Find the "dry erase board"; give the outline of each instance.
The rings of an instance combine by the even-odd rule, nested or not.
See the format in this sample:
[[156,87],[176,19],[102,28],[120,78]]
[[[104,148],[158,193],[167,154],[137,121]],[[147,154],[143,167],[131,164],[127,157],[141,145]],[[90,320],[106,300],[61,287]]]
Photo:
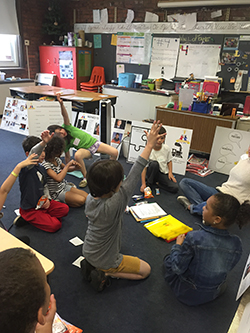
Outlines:
[[[239,35],[213,34],[180,34],[153,34],[152,37],[173,38],[180,38],[180,44],[218,45],[221,45],[220,60],[223,60],[224,53],[236,52],[232,50],[225,49],[231,47],[235,48],[235,45],[226,45],[226,37],[230,41],[232,37],[239,38],[239,42],[236,47],[239,51],[236,63],[224,63],[218,70],[217,75],[223,78],[222,87],[226,90],[234,90],[234,83],[229,81],[234,77],[236,81],[237,75],[239,70],[246,70],[247,72],[250,67],[250,54],[248,57],[248,53],[250,49],[250,39],[246,38],[250,36],[244,36],[246,39],[241,39]],[[116,79],[116,46],[111,45],[111,34],[101,34],[102,40],[102,48],[94,49],[94,66],[103,66],[105,70],[105,74],[106,82]],[[125,72],[143,74],[143,79],[148,78],[150,66],[149,65],[125,64]],[[248,83],[248,74],[243,74],[241,91],[246,91]],[[86,34],[86,40],[93,41],[94,34]],[[190,72],[189,68],[187,72]],[[181,74],[187,74],[186,72]]]

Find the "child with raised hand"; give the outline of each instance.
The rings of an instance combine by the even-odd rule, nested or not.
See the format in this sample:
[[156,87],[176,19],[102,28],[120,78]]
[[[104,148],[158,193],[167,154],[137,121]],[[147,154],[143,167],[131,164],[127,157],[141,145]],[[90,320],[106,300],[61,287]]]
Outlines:
[[88,195],[85,191],[75,188],[72,183],[68,183],[65,179],[67,172],[77,170],[81,167],[75,160],[71,160],[65,165],[60,158],[65,148],[65,141],[59,136],[54,136],[48,143],[45,149],[45,160],[42,164],[47,171],[48,179],[48,187],[51,198],[55,200],[58,200],[67,204],[71,207],[80,207],[85,203],[87,195]]
[[206,204],[203,208],[203,223],[200,230],[190,232],[186,235],[181,235],[177,237],[176,244],[171,248],[171,253],[164,258],[165,275],[165,279],[169,284],[179,301],[191,306],[195,306],[201,304],[214,300],[223,293],[226,287],[226,279],[228,274],[240,260],[242,253],[242,245],[239,236],[229,234],[227,229],[236,222],[240,228],[250,221],[250,203],[246,200],[241,206],[237,199],[229,194],[217,193],[209,198]]
[[[142,172],[141,177],[142,184],[140,190],[142,193],[148,185],[151,189],[157,182],[159,185],[159,187],[171,193],[176,193],[178,190],[178,185],[176,180],[172,172],[172,155],[171,150],[168,145],[164,144],[165,136],[158,137],[158,139],[149,157],[149,162]],[[166,129],[163,127],[161,127],[159,134],[166,134]]]
[[162,125],[155,121],[148,136],[147,144],[143,151],[134,164],[127,178],[123,182],[124,174],[122,166],[118,161],[106,160],[101,160],[93,163],[88,173],[87,177],[90,193],[86,200],[85,212],[88,219],[88,227],[85,238],[83,248],[83,255],[86,258],[81,262],[81,266],[84,277],[98,291],[103,290],[110,276],[120,278],[135,280],[145,279],[150,274],[151,268],[149,264],[143,260],[136,257],[120,254],[121,244],[122,216],[127,205],[133,193],[141,173],[146,164],[152,149],[160,136],[158,133]]
[[[27,166],[31,165],[35,165],[38,163],[38,159],[37,154],[31,154],[24,160],[17,164],[13,170],[1,186],[0,191],[0,211],[2,209],[8,194],[10,191],[16,180],[17,179],[22,168],[24,168]],[[0,216],[2,215],[0,212]]]
[[110,155],[112,160],[116,160],[118,155],[118,151],[113,147],[101,142],[94,138],[89,134],[71,125],[69,117],[67,111],[59,94],[57,94],[57,98],[60,104],[61,108],[61,113],[65,122],[62,126],[56,125],[50,125],[48,128],[51,134],[52,132],[58,133],[61,137],[65,139],[66,144],[65,153],[65,160],[67,164],[70,160],[69,148],[73,148],[77,149],[74,158],[81,166],[82,173],[84,178],[80,183],[78,187],[83,187],[87,186],[86,177],[87,173],[84,161],[85,158],[88,159],[92,157],[96,152],[105,154]]
[[[44,130],[41,135],[42,141],[39,137],[31,136],[27,137],[23,142],[22,145],[25,152],[26,156],[36,152],[38,160],[35,165],[30,165],[22,169],[19,175],[19,182],[21,194],[20,213],[22,218],[39,229],[49,232],[54,232],[60,229],[62,224],[61,218],[67,215],[69,210],[68,205],[54,200],[49,198],[49,192],[47,186],[47,174],[45,169],[41,164],[43,161],[45,156],[44,149],[46,145],[52,138],[48,130]],[[45,200],[41,200],[42,197]]]

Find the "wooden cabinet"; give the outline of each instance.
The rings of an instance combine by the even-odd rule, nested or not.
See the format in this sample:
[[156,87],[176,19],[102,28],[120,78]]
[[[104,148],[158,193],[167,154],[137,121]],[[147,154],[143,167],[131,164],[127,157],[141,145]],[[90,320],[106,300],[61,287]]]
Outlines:
[[184,128],[193,129],[193,132],[191,146],[190,148],[193,150],[206,153],[210,153],[216,128],[218,126],[230,128],[235,128],[237,121],[237,117],[232,118],[230,117],[216,116],[208,114],[202,114],[194,112],[174,110],[172,109],[167,109],[163,106],[156,106],[156,119],[161,121],[165,125],[166,125]]
[[90,77],[93,65],[93,49],[89,48],[81,47],[55,46],[39,46],[40,64],[40,73],[49,73],[57,75],[56,86],[61,87],[68,89],[80,90],[80,83],[88,81]]

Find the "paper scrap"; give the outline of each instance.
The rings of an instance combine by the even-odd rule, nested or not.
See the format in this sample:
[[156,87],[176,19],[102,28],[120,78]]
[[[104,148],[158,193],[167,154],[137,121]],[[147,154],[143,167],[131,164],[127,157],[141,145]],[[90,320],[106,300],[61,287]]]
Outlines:
[[79,258],[75,260],[72,264],[73,265],[80,268],[80,264],[83,259],[85,259],[85,257],[84,256],[80,256]]
[[116,34],[112,34],[111,43],[111,45],[116,46],[117,44],[117,35]]
[[222,16],[222,10],[218,10],[211,13],[211,18],[214,18]]
[[134,11],[130,9],[129,8],[127,12],[127,16],[125,22],[126,23],[132,23],[132,22],[134,18]]
[[101,18],[100,15],[100,11],[98,8],[97,10],[93,10],[93,23],[100,23]]
[[101,34],[95,34],[94,37],[94,48],[102,48],[102,39]]
[[15,210],[14,209],[14,213],[18,216],[20,215],[19,208]]
[[78,246],[83,244],[84,243],[80,238],[76,236],[76,237],[73,238],[68,241],[71,242],[74,246]]
[[117,66],[116,64],[117,78],[118,78],[120,73],[124,73],[125,72],[125,68],[124,64],[118,64]]
[[143,21],[148,22],[158,22],[159,20],[159,16],[157,14],[149,12],[146,11],[145,18],[145,20]]
[[108,22],[108,12],[107,8],[103,9],[101,11],[101,16],[100,23],[103,24],[107,24]]
[[86,97],[81,97],[73,96],[75,97],[70,97],[71,100],[86,101],[92,101],[93,99],[94,98]]

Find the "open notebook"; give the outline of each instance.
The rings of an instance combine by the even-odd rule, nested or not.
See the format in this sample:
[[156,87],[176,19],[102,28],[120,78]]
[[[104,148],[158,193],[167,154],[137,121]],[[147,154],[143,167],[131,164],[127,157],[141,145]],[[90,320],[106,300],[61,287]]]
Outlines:
[[167,214],[156,202],[154,203],[149,203],[143,204],[136,206],[132,206],[130,207],[130,211],[131,213],[138,222],[148,222],[149,220],[153,220],[159,218],[159,217],[167,215]]

